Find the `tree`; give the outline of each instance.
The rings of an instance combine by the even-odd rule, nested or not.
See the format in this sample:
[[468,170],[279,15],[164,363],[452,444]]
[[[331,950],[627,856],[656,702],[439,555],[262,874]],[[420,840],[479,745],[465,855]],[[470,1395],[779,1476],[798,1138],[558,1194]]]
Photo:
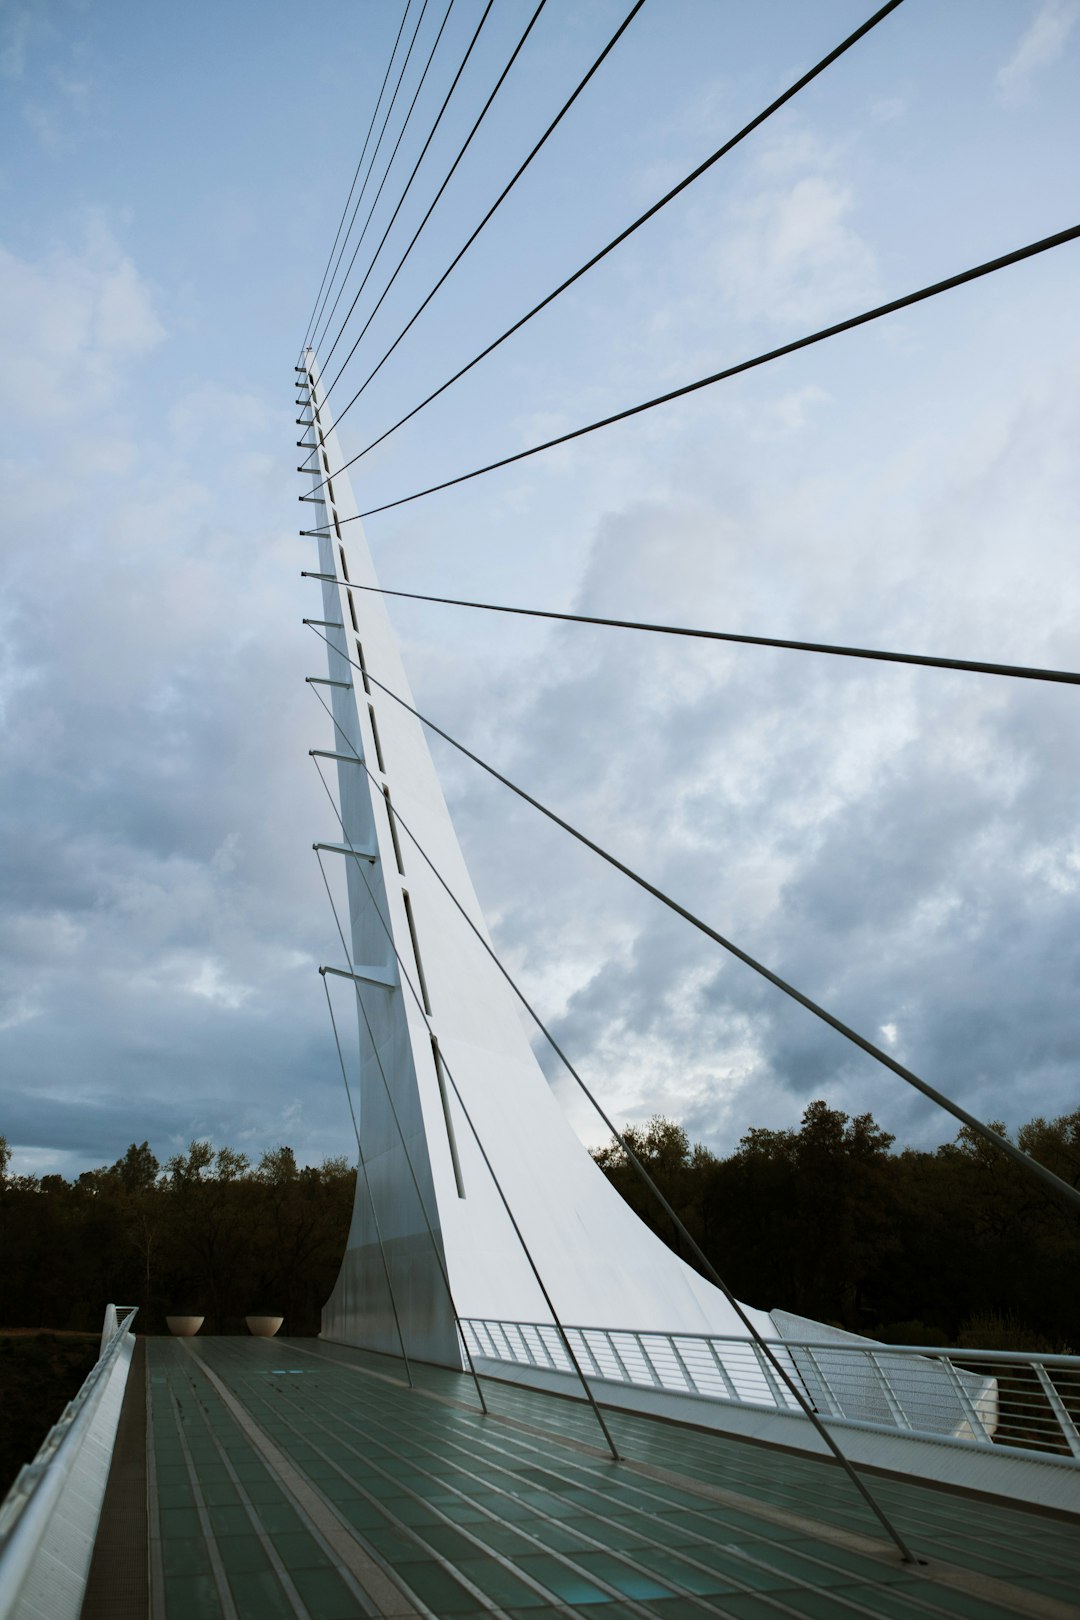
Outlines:
[[[643,1127],[626,1125],[621,1133],[624,1141],[697,1242],[702,1244],[705,1234],[702,1201],[709,1171],[716,1162],[710,1151],[699,1144],[692,1146],[685,1128],[658,1114]],[[605,1147],[593,1150],[592,1157],[647,1226],[697,1268],[698,1263],[673,1222],[635,1168],[622,1146],[614,1139]]]
[[250,1205],[245,1178],[249,1165],[247,1156],[225,1147],[215,1150],[211,1142],[192,1140],[186,1154],[178,1154],[167,1162],[168,1218],[165,1230],[170,1281],[174,1297],[167,1303],[174,1312],[183,1305],[208,1316],[213,1328],[220,1332],[233,1315],[247,1280],[242,1275],[250,1246],[245,1205]]
[[159,1162],[150,1149],[148,1142],[144,1141],[141,1145],[131,1144],[123,1157],[112,1166],[110,1173],[129,1194],[145,1193],[155,1186],[160,1169]]

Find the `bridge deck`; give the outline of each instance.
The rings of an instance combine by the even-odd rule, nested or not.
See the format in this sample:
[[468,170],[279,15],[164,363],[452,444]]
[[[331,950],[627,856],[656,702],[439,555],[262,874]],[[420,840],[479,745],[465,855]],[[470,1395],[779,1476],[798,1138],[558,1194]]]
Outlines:
[[435,1368],[414,1369],[418,1390],[404,1387],[402,1363],[314,1340],[150,1339],[148,1348],[152,1583],[155,1620],[346,1620],[366,1615],[550,1617],[805,1616],[1075,1616],[1080,1582],[1080,1542],[1073,1524],[892,1480],[875,1481],[876,1494],[928,1566],[906,1568],[836,1467],[636,1416],[611,1416],[624,1461],[616,1464],[600,1447],[588,1410],[556,1397],[507,1386],[484,1386],[495,1415],[482,1417],[469,1379]]

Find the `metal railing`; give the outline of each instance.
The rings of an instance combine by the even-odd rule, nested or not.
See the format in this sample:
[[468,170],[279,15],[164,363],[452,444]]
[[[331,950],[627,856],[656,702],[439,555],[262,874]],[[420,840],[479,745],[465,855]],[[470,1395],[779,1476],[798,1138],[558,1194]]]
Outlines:
[[39,1583],[45,1565],[51,1564],[47,1610],[59,1619],[78,1615],[89,1555],[101,1503],[131,1349],[130,1329],[138,1307],[107,1306],[99,1357],[78,1392],[46,1436],[34,1460],[22,1468],[0,1506],[0,1620],[37,1612],[41,1606],[29,1593]]
[[[896,1346],[862,1341],[770,1340],[770,1348],[800,1385],[819,1415],[829,1421],[990,1448],[1004,1447],[1080,1465],[1080,1357],[1019,1352]],[[725,1336],[575,1326],[564,1329],[585,1374],[605,1383],[735,1405],[768,1408],[801,1418],[800,1409],[760,1347],[751,1340]],[[472,1356],[549,1373],[573,1373],[573,1367],[555,1325],[465,1318],[460,1325]]]

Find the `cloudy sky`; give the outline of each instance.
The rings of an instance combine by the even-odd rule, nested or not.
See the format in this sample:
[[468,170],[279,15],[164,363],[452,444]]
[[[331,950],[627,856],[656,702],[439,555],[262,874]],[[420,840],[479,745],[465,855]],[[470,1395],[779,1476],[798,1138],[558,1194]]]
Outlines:
[[[334,834],[306,749],[327,744],[327,721],[301,678],[320,667],[296,496],[292,370],[401,15],[397,0],[147,7],[128,0],[9,0],[0,9],[0,301],[4,478],[0,682],[5,790],[0,903],[0,1122],[23,1170],[77,1172],[146,1137],[162,1157],[198,1134],[256,1153],[284,1139],[308,1160],[349,1149],[348,1122],[315,965],[337,957],[310,842]],[[393,606],[420,706],[576,824],[972,1110],[1011,1123],[1080,1106],[1076,690],[535,623],[404,602]],[[367,534],[387,586],[747,631],[1069,668],[1079,667],[1077,245],[547,455],[369,520]],[[593,274],[354,469],[362,506],[394,499],[1078,222],[1080,7],[1075,0],[911,0]],[[439,744],[435,755],[497,944],[617,1117],[669,1113],[722,1152],[752,1125],[792,1126],[812,1097],[875,1115],[906,1142],[951,1137],[951,1122]],[[869,4],[650,0],[542,156],[340,428],[354,454],[696,164],[867,16]],[[549,0],[490,115],[332,397],[339,409],[377,361],[628,9],[623,0]],[[358,307],[364,320],[526,23],[524,0],[498,0]],[[482,12],[481,0],[456,0],[340,308],[343,315]],[[410,94],[446,6],[431,0],[402,92]]]

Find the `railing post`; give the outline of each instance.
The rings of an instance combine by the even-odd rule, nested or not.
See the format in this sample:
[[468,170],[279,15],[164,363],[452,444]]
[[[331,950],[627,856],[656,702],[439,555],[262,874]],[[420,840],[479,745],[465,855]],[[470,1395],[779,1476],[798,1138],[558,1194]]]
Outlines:
[[536,1327],[536,1335],[541,1348],[547,1360],[551,1370],[560,1371],[565,1370],[558,1367],[550,1349],[546,1341],[544,1331],[544,1324],[538,1324]]
[[587,1329],[567,1329],[568,1334],[574,1332],[578,1334],[581,1345],[591,1364],[591,1369],[594,1376],[600,1379],[605,1375],[587,1337]]
[[912,1426],[893,1390],[885,1371],[881,1366],[874,1351],[865,1351],[865,1357],[871,1363],[880,1380],[889,1411],[897,1427],[910,1430]]
[[1064,1439],[1074,1457],[1080,1459],[1080,1435],[1043,1364],[1038,1361],[1033,1361],[1032,1366],[1060,1427]]
[[[775,1408],[780,1411],[786,1411],[790,1410],[789,1404],[784,1398],[778,1381],[768,1359],[756,1341],[748,1341],[752,1348],[759,1368],[765,1379],[772,1397]],[[794,1376],[799,1377],[798,1371],[796,1366]]]
[[632,1386],[633,1380],[628,1371],[624,1361],[614,1341],[612,1330],[605,1330],[606,1337],[608,1346],[621,1372],[623,1382]]
[[696,1394],[701,1393],[696,1379],[690,1367],[679,1348],[674,1334],[668,1336],[668,1340],[680,1370],[686,1382],[687,1389]]
[[828,1415],[838,1417],[845,1417],[843,1404],[836,1394],[828,1378],[816,1357],[814,1351],[807,1347],[800,1347],[814,1371],[833,1409]]
[[658,1373],[641,1332],[636,1332],[634,1336],[646,1367],[652,1380],[654,1387],[662,1390],[666,1388],[662,1378]]
[[740,1399],[737,1388],[729,1374],[716,1348],[712,1338],[706,1338],[706,1342],[716,1368],[719,1373],[727,1391],[729,1400],[736,1401]]
[[973,1431],[975,1438],[981,1437],[988,1444],[993,1444],[993,1436],[988,1430],[970,1397],[957,1370],[948,1356],[937,1357],[940,1365],[944,1367],[956,1393],[962,1410]]
[[[495,1359],[500,1359],[500,1353],[498,1343],[492,1330],[492,1324],[486,1320],[482,1320],[476,1323],[477,1335],[477,1342],[481,1354],[488,1353]],[[481,1329],[490,1348],[486,1353],[484,1349],[484,1337],[481,1337]]]

